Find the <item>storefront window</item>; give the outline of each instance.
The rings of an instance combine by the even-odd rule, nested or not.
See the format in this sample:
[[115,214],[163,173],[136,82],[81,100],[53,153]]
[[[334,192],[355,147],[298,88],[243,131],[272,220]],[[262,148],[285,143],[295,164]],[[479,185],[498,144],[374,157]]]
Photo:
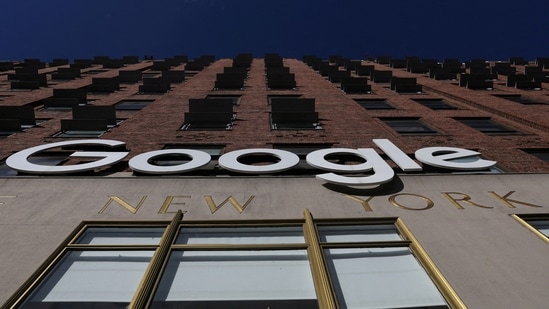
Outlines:
[[314,219],[306,210],[304,219],[268,221],[183,221],[180,211],[171,222],[83,222],[67,243],[29,279],[30,285],[21,288],[8,302],[8,306],[20,308],[88,308],[306,308],[460,308],[464,306],[438,271],[401,220],[392,218],[348,219]]

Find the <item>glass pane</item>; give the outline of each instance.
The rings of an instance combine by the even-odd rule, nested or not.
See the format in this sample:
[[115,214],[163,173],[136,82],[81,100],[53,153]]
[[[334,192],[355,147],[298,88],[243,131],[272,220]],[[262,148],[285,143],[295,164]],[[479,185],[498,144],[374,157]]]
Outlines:
[[143,227],[89,227],[85,231],[77,241],[79,244],[102,245],[112,245],[116,244],[121,245],[151,245],[158,244],[161,238],[165,228],[155,227],[151,227],[147,228]]
[[54,135],[54,137],[98,137],[102,135],[106,131],[65,131],[61,132],[58,132],[60,133]]
[[400,133],[436,133],[436,132],[418,120],[384,120],[388,125],[396,131]]
[[300,159],[305,159],[308,154],[314,151],[328,148],[332,148],[332,144],[281,144],[279,145],[275,144],[274,146],[273,144],[273,149],[278,149],[288,151],[293,153],[299,156]]
[[416,99],[415,101],[429,108],[434,109],[455,109],[457,108],[449,104],[443,100],[437,99],[430,99],[422,100]]
[[280,308],[280,303],[291,304],[302,304],[304,308],[309,308],[309,303],[314,303],[314,307],[318,307],[306,250],[273,250],[251,251],[174,251],[171,255],[157,291],[154,300],[158,308],[180,308],[186,305],[198,308],[224,308],[223,304],[240,305],[233,308]]
[[530,100],[519,95],[514,96],[512,95],[510,96],[496,96],[498,97],[515,102],[522,104],[528,105],[529,104],[543,104],[542,102],[534,101]]
[[[80,308],[81,303],[107,303],[109,308],[125,307],[130,302],[155,251],[72,251],[67,253],[30,296],[28,300],[23,304],[23,308],[40,308],[39,303],[52,304],[47,308]],[[103,308],[106,304],[98,304],[95,308]]]
[[549,220],[538,220],[534,221],[528,221],[528,223],[546,236],[549,237]]
[[182,228],[177,239],[176,243],[181,244],[269,244],[292,243],[305,243],[301,227],[225,227],[223,228]]
[[355,99],[356,102],[364,108],[367,109],[394,109],[394,107],[389,104],[385,99]]
[[277,129],[291,130],[294,129],[321,129],[321,127],[318,123],[298,122],[290,122],[282,123],[278,122],[278,123],[273,124],[276,130]]
[[147,106],[154,101],[150,100],[123,100],[115,105],[116,110],[140,110]]
[[383,241],[401,241],[402,239],[399,235],[394,225],[352,225],[328,226],[320,225],[318,228],[321,242],[360,242]]
[[9,167],[4,163],[6,162],[2,162],[1,164],[0,162],[0,176],[4,177],[5,176],[17,176],[17,171],[14,170]]
[[446,304],[439,292],[431,280],[412,255],[408,248],[360,248],[358,249],[326,249],[325,252],[329,269],[341,308],[409,308],[420,307],[447,308]]
[[205,98],[208,99],[229,99],[231,100],[233,105],[238,105],[240,101],[241,96],[237,95],[229,95],[225,96],[221,95],[218,96],[214,95],[209,95]]
[[524,151],[531,155],[532,155],[543,161],[549,162],[549,149],[521,149]]
[[167,145],[163,148],[166,149],[186,149],[199,150],[205,152],[209,154],[213,157],[220,156],[225,146],[219,145],[220,146],[212,145],[213,146],[205,145]]
[[508,128],[490,119],[457,119],[467,125],[482,132],[487,133],[517,133],[515,129]]
[[29,157],[28,161],[35,164],[44,165],[49,165],[54,166],[58,165],[68,158],[68,154],[62,155],[47,155],[43,154],[41,155],[34,155]]

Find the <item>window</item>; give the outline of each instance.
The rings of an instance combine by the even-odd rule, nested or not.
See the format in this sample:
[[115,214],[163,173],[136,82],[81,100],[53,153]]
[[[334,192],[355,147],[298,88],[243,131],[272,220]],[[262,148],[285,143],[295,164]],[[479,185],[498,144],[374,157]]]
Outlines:
[[0,124],[0,138],[4,138],[12,135],[22,131],[19,121],[15,121],[3,120]]
[[221,100],[225,99],[229,99],[231,100],[233,105],[239,105],[240,103],[241,96],[239,95],[209,95],[205,98],[208,99],[221,99]]
[[269,95],[268,98],[268,102],[269,106],[271,104],[273,100],[286,99],[294,99],[302,97],[302,95],[298,94],[294,94],[296,95]]
[[457,108],[444,101],[443,99],[415,99],[413,100],[424,106],[434,110],[449,109],[457,109]]
[[549,244],[549,214],[525,214],[521,215],[512,215],[514,218],[536,235]]
[[95,75],[101,73],[107,72],[107,70],[95,69],[91,70],[87,70],[89,71],[82,72],[82,74],[93,75]]
[[401,134],[408,135],[420,135],[427,134],[432,135],[437,133],[436,131],[425,124],[417,118],[380,118],[383,122],[389,126],[394,130]]
[[511,101],[525,105],[538,104],[544,104],[543,102],[535,101],[530,100],[520,95],[498,95],[496,96],[510,101]]
[[157,77],[161,75],[161,72],[159,71],[157,72],[150,71],[142,73],[142,78],[153,78]]
[[271,112],[270,116],[271,120],[271,128],[274,130],[290,130],[313,129],[322,129],[321,125],[319,121],[318,112],[315,111],[315,98],[306,98],[280,97],[270,98]]
[[395,109],[393,106],[388,103],[386,99],[353,99],[361,106],[366,109]]
[[72,111],[73,119],[61,119],[61,131],[53,135],[53,137],[99,137],[104,133],[120,124],[124,120],[116,118],[116,113],[115,106],[109,105],[111,106],[73,106]]
[[51,136],[54,137],[75,138],[94,138],[99,137],[105,133],[107,131],[106,130],[99,130],[63,130]]
[[212,159],[218,159],[222,154],[225,147],[225,145],[189,145],[173,144],[169,144],[171,145],[167,145],[162,149],[188,149],[199,150],[208,153],[211,157],[212,155]]
[[189,112],[185,112],[184,116],[185,118],[185,122],[181,128],[183,130],[231,130],[237,115],[233,111],[233,100],[226,98],[211,99],[189,99]]
[[280,116],[280,114],[271,115],[271,128],[274,130],[292,130],[317,129],[322,129],[322,125],[318,122],[318,118],[315,113],[293,113],[289,115]]
[[142,109],[147,106],[151,103],[155,101],[153,100],[124,100],[115,104],[115,109],[118,110],[133,110],[137,111]]
[[171,85],[169,80],[163,77],[144,77],[142,79],[142,83],[138,89],[138,94],[161,94],[167,92],[171,89]]
[[306,210],[303,219],[268,221],[183,221],[180,210],[171,222],[83,222],[44,266],[29,279],[31,286],[24,286],[8,301],[7,306],[16,306],[20,308],[81,307],[85,305],[96,308],[301,308],[443,308],[464,306],[402,221],[394,218],[348,219],[316,219]]
[[504,126],[500,124],[489,118],[453,118],[456,120],[477,130],[484,133],[492,135],[518,134],[520,133],[514,129]]
[[546,161],[544,162],[549,162],[549,149],[521,149],[524,151],[529,154],[534,156],[541,160]]
[[9,136],[16,133],[21,132],[27,129],[35,127],[43,122],[47,121],[47,119],[35,119],[34,107],[29,104],[28,105],[18,106],[0,106],[0,138]]
[[9,176],[16,176],[18,172],[12,169],[6,165],[5,160],[3,160],[0,164],[0,176],[4,177]]
[[99,137],[108,131],[117,126],[124,120],[116,118],[114,123],[110,123],[105,119],[83,119],[79,118],[77,119],[61,119],[61,131],[58,132],[52,135],[52,137],[82,138],[92,138]]
[[66,100],[62,100],[66,102],[60,102],[60,100],[56,99],[53,100],[47,99],[45,100],[44,101],[44,107],[40,110],[67,112],[72,110],[72,106],[84,106],[91,105],[94,100],[88,100],[88,102],[84,103],[78,103],[70,99]]

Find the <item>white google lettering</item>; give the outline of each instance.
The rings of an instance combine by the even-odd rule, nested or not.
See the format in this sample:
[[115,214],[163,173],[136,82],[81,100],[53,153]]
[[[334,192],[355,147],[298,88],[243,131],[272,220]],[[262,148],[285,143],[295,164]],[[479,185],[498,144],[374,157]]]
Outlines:
[[[478,157],[480,153],[470,150],[452,147],[429,147],[425,148],[422,148],[416,151],[415,154],[416,159],[423,163],[425,163],[436,167],[460,170],[476,170],[488,168],[496,164],[496,161],[485,160]],[[456,159],[471,158],[474,160],[469,162],[459,161],[455,161]]]
[[[331,183],[355,186],[373,186],[388,182],[394,177],[394,171],[373,148],[350,149],[346,148],[331,148],[314,151],[307,155],[306,160],[309,165],[331,172],[317,175],[318,178]],[[29,157],[45,150],[59,147],[83,145],[124,146],[124,142],[112,140],[79,140],[54,143],[33,147],[15,153],[6,160],[6,164],[12,169],[29,174],[60,174],[82,172],[114,164],[122,160],[129,152],[75,152],[70,157],[101,157],[97,161],[80,164],[63,166],[54,166],[37,164],[29,162]],[[285,150],[256,148],[232,151],[221,156],[218,161],[219,165],[225,169],[241,173],[256,174],[281,172],[295,167],[299,162],[299,156]],[[210,155],[202,151],[189,149],[167,149],[147,152],[136,156],[129,161],[130,168],[135,171],[151,174],[169,174],[186,172],[202,167],[211,161]],[[474,170],[485,169],[495,165],[495,161],[485,160],[479,157],[480,153],[466,149],[450,147],[429,147],[416,150],[415,157],[419,162],[437,167],[458,170]],[[404,172],[421,171],[422,167],[391,142],[386,139],[374,139],[373,142],[395,162]],[[239,158],[255,154],[275,156],[279,162],[267,165],[252,165],[239,162]],[[189,157],[189,161],[181,164],[168,166],[157,166],[149,162],[156,158],[171,155],[183,155]],[[325,157],[338,154],[358,156],[366,162],[350,165],[339,164],[328,161]],[[338,172],[349,173],[371,173],[365,176],[346,176],[334,174]]]
[[[223,155],[219,158],[218,162],[221,167],[228,170],[242,173],[257,174],[279,172],[291,169],[299,163],[299,157],[292,152],[276,149],[267,149],[257,148],[255,149],[246,149],[233,151]],[[252,154],[271,155],[279,159],[279,162],[267,165],[252,165],[244,164],[238,161],[239,158]]]
[[[211,161],[211,157],[209,154],[202,151],[186,149],[166,149],[164,150],[152,151],[141,154],[138,155],[129,160],[128,164],[132,170],[144,173],[153,174],[170,174],[186,172],[199,168],[206,165]],[[189,156],[191,161],[179,165],[161,166],[150,164],[149,161],[155,158],[168,155],[174,155],[172,154]]]
[[[309,153],[306,158],[308,164],[314,167],[325,170],[336,172],[369,172],[373,170],[373,174],[368,176],[356,177],[343,176],[332,173],[320,174],[315,177],[331,183],[359,186],[362,185],[378,185],[390,181],[394,176],[394,171],[381,157],[374,149],[370,148],[358,149],[336,148],[319,150]],[[358,156],[366,160],[364,163],[352,165],[345,165],[333,163],[326,160],[326,156],[335,154],[349,154]]]
[[386,153],[389,157],[394,162],[405,172],[421,171],[422,167],[414,161],[400,149],[390,141],[387,139],[374,139],[373,141],[382,151]]

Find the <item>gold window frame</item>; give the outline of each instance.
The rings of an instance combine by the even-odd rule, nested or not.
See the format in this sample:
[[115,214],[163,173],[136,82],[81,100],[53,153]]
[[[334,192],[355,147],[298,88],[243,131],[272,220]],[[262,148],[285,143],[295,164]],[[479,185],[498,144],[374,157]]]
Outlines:
[[[450,308],[467,308],[408,228],[400,218],[356,218],[334,219],[329,218],[315,219],[307,208],[302,219],[231,221],[227,220],[205,221],[182,221],[183,215],[180,210],[176,213],[171,221],[83,221],[77,227],[37,270],[16,292],[6,303],[3,308],[18,308],[63,257],[68,251],[81,250],[151,250],[155,251],[133,298],[127,308],[133,309],[150,307],[172,250],[232,250],[265,249],[275,250],[280,249],[300,249],[307,250],[315,290],[319,308],[339,308],[334,288],[323,252],[323,248],[404,247],[408,248],[435,285]],[[186,227],[292,227],[302,227],[305,243],[265,244],[175,244],[180,229]],[[154,245],[100,245],[80,244],[76,243],[79,238],[90,227],[164,227],[165,230],[158,244]],[[318,228],[322,225],[330,226],[355,225],[394,225],[397,233],[403,239],[398,241],[379,241],[332,243],[321,243]]]
[[544,221],[549,220],[549,214],[512,214],[511,216],[530,231],[541,239],[547,244],[549,244],[549,236],[546,235],[541,232],[536,228],[529,223],[529,222],[536,221]]

